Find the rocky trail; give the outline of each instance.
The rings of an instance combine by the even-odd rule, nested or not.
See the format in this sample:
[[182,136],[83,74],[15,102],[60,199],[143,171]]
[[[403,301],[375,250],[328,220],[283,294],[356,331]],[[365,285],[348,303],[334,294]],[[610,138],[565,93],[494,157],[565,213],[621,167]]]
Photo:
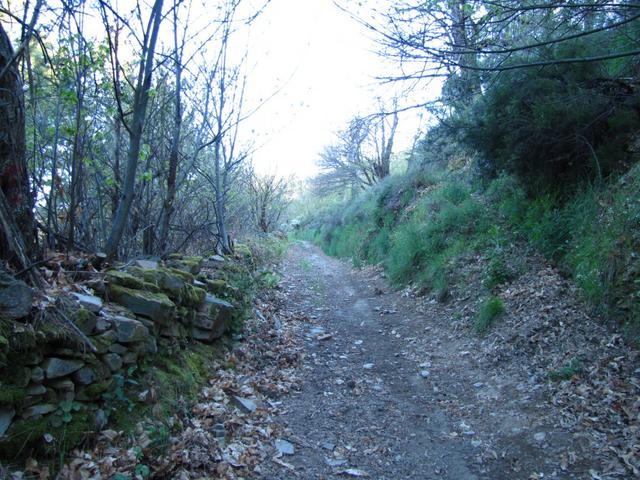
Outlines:
[[[511,357],[500,363],[494,357],[496,340],[482,339],[457,327],[447,310],[428,298],[417,299],[407,293],[393,291],[376,269],[354,270],[345,263],[326,256],[317,248],[305,243],[294,246],[284,268],[285,307],[306,321],[297,324],[297,337],[304,347],[300,370],[301,388],[282,399],[281,412],[276,421],[283,425],[285,442],[276,445],[276,461],[262,466],[262,478],[278,479],[297,478],[319,479],[360,477],[382,479],[454,479],[629,478],[636,475],[637,452],[612,454],[617,448],[605,448],[594,437],[603,434],[607,442],[615,444],[620,431],[604,432],[593,420],[567,422],[567,406],[557,399],[571,397],[570,405],[579,402],[571,389],[588,388],[575,380],[553,384],[536,373],[535,359]],[[576,308],[559,306],[560,312],[569,324]],[[637,386],[628,399],[637,407]],[[636,439],[637,430],[631,425],[631,436]],[[589,408],[584,405],[583,415],[589,417]],[[610,344],[603,349],[624,348]],[[607,417],[610,413],[601,409],[600,416]],[[609,425],[620,420],[608,418]],[[607,331],[597,331],[607,339]],[[536,276],[548,282],[549,276]]]

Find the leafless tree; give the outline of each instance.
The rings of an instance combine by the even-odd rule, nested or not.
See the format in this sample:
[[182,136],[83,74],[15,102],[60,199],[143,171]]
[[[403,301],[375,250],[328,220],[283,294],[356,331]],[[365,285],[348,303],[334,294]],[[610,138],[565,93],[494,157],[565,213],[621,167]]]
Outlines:
[[199,172],[208,181],[214,192],[213,204],[216,218],[217,238],[217,249],[222,253],[231,253],[231,247],[227,212],[230,192],[236,176],[240,173],[242,164],[248,159],[249,151],[247,147],[240,145],[238,138],[240,125],[247,115],[244,111],[244,96],[247,79],[246,74],[246,54],[237,59],[232,57],[231,48],[232,37],[237,27],[237,15],[240,2],[236,0],[225,0],[223,7],[223,14],[220,22],[221,28],[220,41],[214,62],[207,69],[206,62],[202,62],[201,77],[203,81],[201,92],[202,96],[198,102],[201,125],[201,144],[199,148],[210,160],[197,167]]
[[266,233],[270,233],[276,229],[285,211],[291,202],[290,193],[290,185],[287,180],[274,174],[261,176],[252,172],[249,183],[251,195],[251,207],[253,220],[259,231]]
[[395,61],[400,72],[381,78],[386,81],[418,81],[436,77],[457,78],[456,95],[463,103],[480,92],[481,74],[524,68],[531,68],[564,63],[584,63],[640,55],[636,40],[628,45],[613,46],[607,54],[569,57],[543,56],[547,48],[563,44],[583,37],[594,36],[608,30],[627,28],[640,20],[640,5],[635,1],[613,0],[597,0],[581,2],[568,2],[560,0],[432,0],[428,1],[402,0],[388,3],[388,8],[377,8],[364,4],[358,9],[351,8],[349,3],[340,6],[375,34],[381,46],[381,54]]
[[[335,144],[327,146],[320,154],[318,164],[322,171],[312,182],[316,191],[321,192],[331,192],[341,190],[348,187],[359,188],[365,188],[373,185],[389,175],[395,135],[398,124],[398,115],[395,106],[391,114],[377,114],[365,117],[354,117],[346,128],[338,133],[338,140]],[[394,106],[398,104],[394,100]]]

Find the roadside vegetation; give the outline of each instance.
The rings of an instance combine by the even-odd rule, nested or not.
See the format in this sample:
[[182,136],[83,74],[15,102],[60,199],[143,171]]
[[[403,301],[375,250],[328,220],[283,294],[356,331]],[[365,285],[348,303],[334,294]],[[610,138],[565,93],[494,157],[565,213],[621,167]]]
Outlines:
[[363,192],[345,203],[338,202],[324,208],[322,212],[307,220],[297,236],[320,244],[328,254],[353,260],[356,265],[381,264],[396,285],[416,284],[442,298],[450,285],[465,281],[458,274],[460,263],[472,254],[480,254],[486,259],[484,285],[488,294],[497,286],[513,279],[521,272],[521,250],[514,248],[515,244],[539,251],[575,281],[586,299],[603,318],[616,318],[636,341],[640,322],[640,287],[637,280],[640,266],[637,250],[640,240],[640,170],[637,166],[600,184],[582,184],[569,196],[547,193],[529,197],[516,176],[504,174],[484,184],[470,166],[459,170],[440,168],[389,177],[374,188]]
[[[385,56],[415,67],[415,74],[388,79],[397,82],[427,80],[441,68],[449,69],[440,98],[427,107],[435,121],[418,138],[411,151],[393,157],[388,175],[369,186],[353,181],[341,189],[333,188],[333,201],[328,200],[326,184],[318,200],[301,222],[298,235],[322,246],[327,253],[361,264],[381,264],[395,285],[415,285],[445,301],[451,286],[465,284],[463,265],[473,257],[483,258],[486,300],[475,330],[485,332],[498,312],[494,289],[522,274],[526,252],[539,252],[576,283],[596,314],[620,322],[634,342],[640,340],[640,259],[640,165],[640,95],[638,89],[638,57],[631,45],[639,39],[640,25],[628,2],[617,3],[618,11],[610,1],[588,6],[557,6],[510,2],[464,2],[419,4],[401,1],[401,5],[379,13],[354,15],[378,35]],[[338,136],[345,153],[342,165],[376,164],[377,156],[353,145],[353,137]],[[423,44],[421,31],[445,44],[454,38],[454,49],[439,49],[437,42]],[[408,164],[403,172],[392,166],[394,162]],[[504,39],[504,27],[510,32],[508,41]],[[326,171],[311,186],[328,176]],[[344,171],[333,168],[334,177]],[[531,37],[546,41],[531,43]]]

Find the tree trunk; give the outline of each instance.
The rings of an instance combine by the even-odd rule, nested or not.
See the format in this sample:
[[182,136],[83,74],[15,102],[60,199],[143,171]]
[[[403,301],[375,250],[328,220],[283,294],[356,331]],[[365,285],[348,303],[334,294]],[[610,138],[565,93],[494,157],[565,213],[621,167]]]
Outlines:
[[[465,52],[469,51],[473,43],[469,37],[469,32],[472,26],[472,21],[471,17],[465,10],[466,1],[462,0],[448,0],[452,24],[451,27],[451,36],[455,45],[455,49]],[[476,95],[480,93],[480,81],[477,72],[463,67],[477,67],[478,63],[478,56],[473,53],[461,53],[456,56],[456,61],[464,68],[460,73],[460,78],[462,83],[460,91],[461,99],[464,105],[468,105]]]
[[177,8],[174,11],[174,26],[173,30],[174,40],[175,81],[174,112],[174,122],[172,136],[172,141],[169,159],[169,167],[167,179],[167,191],[163,207],[163,214],[160,226],[159,239],[159,252],[162,256],[167,253],[167,246],[169,234],[170,223],[174,210],[174,204],[176,192],[176,180],[181,136],[182,114],[181,94],[182,82],[182,58],[177,36]]
[[[82,165],[84,153],[84,137],[81,133],[82,124],[82,120],[84,112],[84,79],[77,78],[76,89],[78,97],[78,102],[76,106],[74,129],[75,128],[72,152],[72,164],[70,194],[70,204],[68,216],[67,251],[74,249],[75,244],[76,222],[76,214],[80,200],[80,186],[82,182]],[[79,74],[84,76],[84,72]]]
[[10,40],[0,23],[0,72],[5,72],[0,79],[0,124],[2,128],[0,135],[0,189],[2,193],[3,212],[2,227],[3,231],[0,237],[0,258],[24,268],[24,264],[35,252],[35,239],[33,207],[34,207],[34,198],[29,186],[25,154],[26,144],[25,135],[24,102],[22,83]]
[[216,216],[216,225],[219,238],[219,254],[227,254],[232,253],[226,223],[226,182],[221,171],[221,140],[219,137],[215,143],[214,153],[215,157],[215,194]]
[[149,39],[142,54],[143,61],[141,62],[134,97],[132,122],[130,128],[130,141],[125,172],[124,181],[121,197],[106,247],[107,258],[112,259],[116,257],[129,214],[134,195],[135,177],[140,153],[143,130],[145,120],[153,69],[153,62],[159,27],[162,19],[162,8],[163,0],[156,0],[153,7],[150,24]]

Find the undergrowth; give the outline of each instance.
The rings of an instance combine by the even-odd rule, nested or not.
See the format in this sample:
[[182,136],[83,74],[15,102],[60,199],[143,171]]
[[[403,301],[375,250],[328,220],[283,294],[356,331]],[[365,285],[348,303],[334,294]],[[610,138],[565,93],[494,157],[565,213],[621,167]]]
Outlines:
[[622,176],[593,184],[585,184],[570,194],[547,192],[531,196],[513,176],[502,175],[487,184],[475,185],[472,175],[443,171],[422,171],[393,176],[347,201],[327,207],[311,216],[296,235],[300,238],[316,242],[330,255],[350,259],[356,264],[381,264],[396,285],[412,283],[434,292],[445,291],[448,287],[465,281],[459,274],[461,264],[472,254],[480,254],[486,259],[483,283],[488,292],[516,278],[521,272],[523,252],[513,252],[511,248],[515,241],[540,252],[575,281],[586,300],[600,317],[620,320],[632,341],[640,342],[640,164]]
[[477,334],[482,335],[487,333],[495,321],[505,310],[503,303],[498,297],[493,296],[489,296],[482,304],[475,318],[474,325],[474,329]]

